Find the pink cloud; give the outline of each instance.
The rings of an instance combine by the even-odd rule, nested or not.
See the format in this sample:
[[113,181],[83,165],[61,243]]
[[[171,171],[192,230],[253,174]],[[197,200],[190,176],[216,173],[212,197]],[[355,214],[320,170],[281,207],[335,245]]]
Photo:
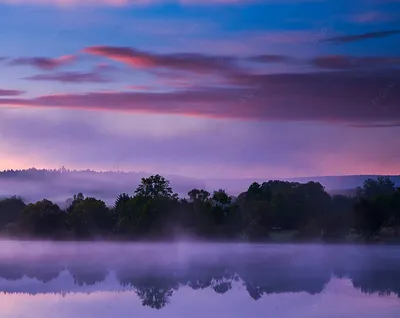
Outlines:
[[218,71],[234,71],[236,68],[231,58],[223,56],[210,56],[201,54],[189,53],[159,54],[141,51],[133,48],[123,47],[96,46],[84,48],[83,52],[108,58],[112,60],[120,62],[136,68],[153,69],[160,68],[183,71],[192,71],[200,73],[214,73]]
[[127,64],[134,67],[141,68],[147,68],[156,66],[155,59],[150,55],[135,49],[124,47],[115,47],[97,46],[89,47],[84,49],[83,51],[90,54],[102,56],[123,63]]

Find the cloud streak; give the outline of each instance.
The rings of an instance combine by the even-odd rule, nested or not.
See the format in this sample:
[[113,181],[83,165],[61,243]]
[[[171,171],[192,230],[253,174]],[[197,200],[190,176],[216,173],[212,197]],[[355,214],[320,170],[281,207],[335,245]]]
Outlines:
[[263,54],[265,55],[260,55],[252,57],[248,60],[255,62],[268,63],[273,63],[286,62],[290,60],[291,58],[287,56],[283,55],[267,54]]
[[28,80],[39,81],[53,81],[65,83],[107,83],[112,81],[105,76],[101,74],[94,72],[76,72],[70,71],[68,72],[60,72],[52,74],[42,74],[36,75],[29,77],[24,78]]
[[319,56],[312,60],[312,64],[318,68],[343,70],[350,69],[362,68],[383,67],[392,67],[400,64],[400,57],[361,57],[341,55],[331,55],[327,56]]
[[353,35],[338,36],[329,38],[321,41],[325,42],[344,43],[346,43],[353,42],[370,39],[384,38],[389,36],[396,35],[400,34],[400,30],[389,30],[385,31],[371,32]]
[[133,48],[125,47],[97,46],[84,48],[83,52],[86,53],[104,57],[116,61],[123,63],[135,68],[150,69],[155,69],[159,68],[182,71],[188,71],[200,73],[214,73],[218,71],[232,71],[237,69],[234,64],[234,59],[224,56],[211,56],[200,54],[181,53],[171,54],[157,54],[138,50]]
[[0,96],[18,96],[23,94],[24,92],[20,90],[14,90],[4,89],[0,89]]
[[235,83],[252,87],[257,87],[257,91],[243,103],[239,103],[244,97],[249,95],[249,88],[196,88],[179,91],[161,93],[141,92],[115,92],[59,95],[51,95],[30,99],[14,99],[0,98],[0,105],[26,107],[62,108],[166,114],[177,114],[187,116],[192,116],[262,121],[313,121],[363,125],[392,124],[400,122],[400,90],[391,90],[378,108],[373,102],[374,98],[390,83],[400,83],[400,72],[396,71],[381,73],[353,72],[335,72],[300,74],[246,75],[231,78]]
[[67,55],[57,58],[38,57],[24,58],[17,58],[9,61],[9,65],[14,66],[30,66],[34,67],[38,69],[47,71],[50,70],[54,70],[66,65],[73,63],[76,59],[76,57],[72,55]]

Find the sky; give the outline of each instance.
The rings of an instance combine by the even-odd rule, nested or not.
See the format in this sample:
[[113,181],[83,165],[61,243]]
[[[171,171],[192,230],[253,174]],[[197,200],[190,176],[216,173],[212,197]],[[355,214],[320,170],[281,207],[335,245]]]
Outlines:
[[182,175],[198,178],[286,178],[308,176],[363,174],[400,174],[400,0],[394,0],[136,0],[0,0],[0,169],[47,168],[147,171],[153,173]]

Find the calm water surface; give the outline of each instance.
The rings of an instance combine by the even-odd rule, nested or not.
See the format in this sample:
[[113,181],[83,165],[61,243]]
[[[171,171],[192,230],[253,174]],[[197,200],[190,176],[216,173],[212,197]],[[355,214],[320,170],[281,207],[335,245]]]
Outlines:
[[22,318],[131,317],[202,317],[267,317],[288,318],[325,317],[400,318],[400,246],[275,245],[178,243],[174,244],[137,244],[18,242],[1,241],[0,246],[0,318]]

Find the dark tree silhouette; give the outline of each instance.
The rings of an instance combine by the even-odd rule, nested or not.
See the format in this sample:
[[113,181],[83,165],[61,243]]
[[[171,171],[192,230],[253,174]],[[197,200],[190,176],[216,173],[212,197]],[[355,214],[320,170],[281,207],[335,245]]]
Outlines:
[[193,189],[187,193],[192,202],[197,201],[205,202],[205,201],[209,199],[210,195],[211,194],[207,191],[202,189]]
[[363,198],[372,199],[378,196],[383,195],[392,195],[396,191],[395,184],[389,177],[380,176],[376,179],[369,179],[365,180],[363,186],[357,188],[357,196]]
[[10,228],[10,224],[14,224],[18,223],[20,218],[21,218],[22,212],[26,205],[21,198],[14,196],[13,197],[0,200],[0,229],[1,229],[5,228],[7,224],[9,229]]
[[70,226],[72,231],[78,236],[83,237],[92,236],[98,234],[107,234],[111,230],[113,218],[112,213],[107,207],[103,201],[92,198],[86,198],[75,204],[73,208],[68,215],[68,222]]
[[158,175],[153,175],[147,178],[142,178],[141,183],[135,191],[135,195],[148,198],[160,198],[158,197],[174,198],[178,196],[173,193],[169,180],[168,180],[161,176],[157,174]]
[[57,205],[48,200],[44,199],[45,200],[40,201],[35,204],[30,204],[26,206],[22,213],[21,224],[23,229],[33,234],[40,236],[48,236],[54,234],[60,233],[63,229],[66,215]]
[[[351,197],[335,195],[331,197],[320,183],[316,182],[303,183],[273,180],[261,183],[253,182],[247,190],[234,198],[221,188],[211,194],[203,189],[193,189],[187,193],[188,199],[178,199],[178,195],[172,190],[169,180],[157,174],[143,179],[134,192],[133,196],[123,193],[116,198],[114,206],[110,208],[102,201],[92,197],[86,198],[81,192],[69,199],[65,212],[52,202],[46,199],[26,206],[21,198],[13,197],[0,200],[0,230],[3,235],[27,235],[60,239],[72,239],[100,237],[110,239],[166,239],[188,234],[208,239],[230,239],[273,240],[276,232],[289,233],[293,240],[312,240],[318,238],[341,240],[345,239],[349,233],[359,233],[365,240],[382,237],[394,239],[400,237],[400,192],[389,177],[380,177],[375,180],[369,179],[357,191],[357,196]],[[49,171],[32,169],[27,171],[28,175],[38,175],[46,179]],[[65,169],[50,173],[62,175],[76,173]],[[18,174],[18,172],[10,171],[6,175]],[[89,174],[95,172],[85,171]]]

